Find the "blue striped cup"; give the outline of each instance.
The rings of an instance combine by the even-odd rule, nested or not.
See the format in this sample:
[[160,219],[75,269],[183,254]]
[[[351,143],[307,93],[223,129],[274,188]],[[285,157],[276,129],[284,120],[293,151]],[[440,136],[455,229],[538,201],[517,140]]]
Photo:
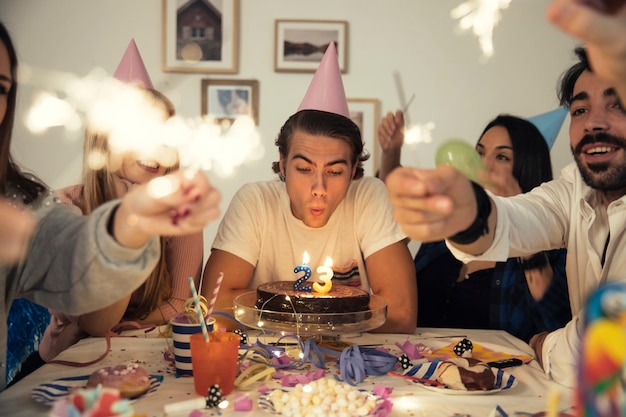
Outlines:
[[[193,376],[190,345],[190,335],[197,333],[202,333],[201,325],[197,323],[183,323],[175,322],[173,318],[170,322],[172,327],[172,337],[173,341],[176,375],[179,376]],[[206,318],[207,330],[210,332],[214,331],[215,319],[212,317]]]

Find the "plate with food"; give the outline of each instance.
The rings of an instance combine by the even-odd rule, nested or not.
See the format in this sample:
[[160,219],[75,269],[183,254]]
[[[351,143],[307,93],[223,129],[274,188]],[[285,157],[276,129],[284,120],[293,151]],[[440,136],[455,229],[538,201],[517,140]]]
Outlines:
[[269,414],[276,415],[304,415],[313,410],[322,411],[327,417],[338,415],[356,415],[369,416],[374,415],[385,400],[381,397],[372,393],[329,378],[323,378],[304,385],[299,385],[291,389],[278,388],[260,396],[258,402],[259,408]]
[[142,368],[134,365],[117,365],[109,367],[102,368],[89,375],[83,375],[60,378],[41,384],[34,388],[31,392],[31,398],[40,403],[51,406],[54,402],[67,396],[79,389],[94,388],[99,385],[109,388],[115,388],[119,390],[122,398],[126,398],[132,400],[138,399],[157,390],[160,386],[163,379],[162,375],[148,375],[146,371]]
[[485,363],[472,358],[464,358],[458,357],[442,361],[438,360],[431,362],[416,365],[406,371],[403,376],[436,381],[440,384],[418,384],[425,389],[449,395],[487,395],[494,394],[511,389],[518,384],[518,380],[510,373],[501,369],[491,367]]

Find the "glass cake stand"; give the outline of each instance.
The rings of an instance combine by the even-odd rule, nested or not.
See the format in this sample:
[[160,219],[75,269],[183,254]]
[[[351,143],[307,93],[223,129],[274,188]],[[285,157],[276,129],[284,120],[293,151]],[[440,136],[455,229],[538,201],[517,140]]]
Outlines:
[[235,318],[245,325],[258,330],[278,332],[287,334],[333,336],[342,335],[348,333],[362,333],[380,327],[386,321],[387,303],[382,297],[374,295],[370,296],[369,310],[358,312],[342,313],[309,314],[277,312],[269,310],[262,310],[255,307],[257,297],[256,290],[239,295],[234,301],[234,312]]

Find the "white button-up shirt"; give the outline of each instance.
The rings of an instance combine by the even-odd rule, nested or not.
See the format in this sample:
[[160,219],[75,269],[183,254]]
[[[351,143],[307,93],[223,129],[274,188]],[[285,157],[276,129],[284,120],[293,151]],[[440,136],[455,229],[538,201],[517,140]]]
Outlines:
[[[578,361],[580,340],[582,329],[582,311],[589,296],[601,285],[607,282],[626,280],[626,195],[612,202],[605,209],[595,191],[585,184],[575,163],[571,163],[562,170],[559,179],[546,183],[528,193],[506,198],[492,196],[497,209],[497,224],[493,243],[485,253],[477,257],[468,255],[449,245],[452,252],[457,258],[465,262],[478,259],[497,261],[503,261],[509,257],[529,255],[544,250],[566,247],[568,251],[566,269],[573,319],[563,328],[553,332],[544,341],[543,350],[544,370],[556,381],[572,387],[575,383],[575,365]],[[606,250],[605,243],[610,235]],[[605,261],[602,266],[603,254]]]

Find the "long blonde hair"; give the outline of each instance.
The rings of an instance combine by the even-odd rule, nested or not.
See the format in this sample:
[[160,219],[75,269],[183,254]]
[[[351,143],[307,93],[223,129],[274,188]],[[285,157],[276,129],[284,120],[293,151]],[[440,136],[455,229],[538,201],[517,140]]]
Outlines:
[[[81,209],[84,215],[88,215],[104,203],[120,197],[115,194],[114,174],[120,167],[119,159],[112,156],[108,141],[108,134],[87,127],[85,134],[82,175],[83,193],[83,205]],[[145,318],[165,301],[171,297],[172,291],[171,277],[167,268],[165,255],[168,242],[166,238],[161,237],[161,255],[157,264],[146,281],[132,295],[141,294],[141,298],[138,304],[133,304],[132,299],[124,315],[124,319]],[[169,99],[155,89],[141,89],[158,105],[162,105],[168,118],[175,116],[175,108]],[[90,157],[95,154],[105,155],[104,166],[100,169],[95,169],[90,166]],[[166,174],[178,168],[178,164],[166,169]]]

